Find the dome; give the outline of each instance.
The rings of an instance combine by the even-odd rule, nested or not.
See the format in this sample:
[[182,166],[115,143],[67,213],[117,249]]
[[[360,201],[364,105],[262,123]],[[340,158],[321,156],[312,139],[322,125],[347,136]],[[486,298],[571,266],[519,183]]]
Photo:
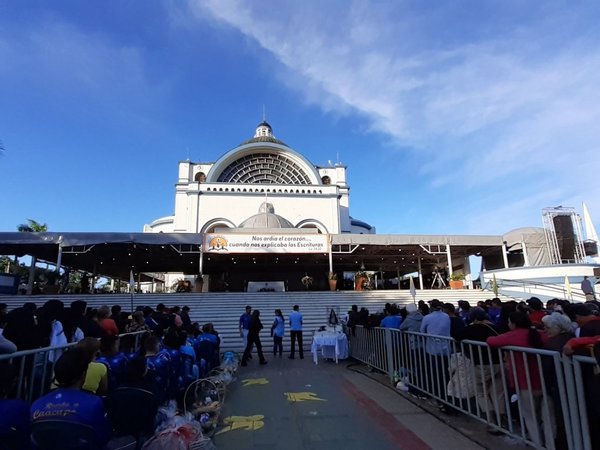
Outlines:
[[257,127],[257,128],[260,127],[266,127],[271,130],[272,130],[272,128],[268,122],[265,121],[267,120],[263,120]]
[[283,228],[294,228],[293,224],[286,219],[274,213],[274,208],[272,204],[264,201],[259,208],[259,213],[252,216],[247,219],[240,224],[239,228],[268,228],[272,229]]
[[271,125],[264,120],[257,126],[254,137],[244,142],[240,145],[250,144],[248,143],[267,142],[287,146],[285,143],[279,140],[274,137]]

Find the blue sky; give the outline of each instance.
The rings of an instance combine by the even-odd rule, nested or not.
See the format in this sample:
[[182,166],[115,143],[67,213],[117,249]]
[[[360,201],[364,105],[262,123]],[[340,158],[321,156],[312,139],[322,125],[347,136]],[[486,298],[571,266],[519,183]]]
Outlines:
[[254,2],[227,0],[146,2],[115,0],[102,2],[13,0],[0,3],[0,137],[6,150],[0,158],[0,231],[11,231],[29,217],[46,223],[55,231],[141,231],[143,224],[173,212],[178,160],[212,161],[251,136],[262,118],[263,103],[276,136],[320,166],[336,160],[348,166],[352,216],[375,225],[379,233],[466,234],[499,234],[520,226],[541,226],[541,208],[559,205],[580,207],[585,201],[597,225],[600,215],[600,90],[598,84],[600,69],[600,2],[451,1],[306,1]]

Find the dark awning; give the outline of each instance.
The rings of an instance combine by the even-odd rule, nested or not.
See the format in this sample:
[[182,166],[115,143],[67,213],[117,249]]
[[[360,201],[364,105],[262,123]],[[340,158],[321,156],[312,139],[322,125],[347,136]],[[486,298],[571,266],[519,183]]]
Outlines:
[[29,255],[51,263],[57,263],[59,244],[63,250],[62,265],[74,269],[83,270],[117,278],[128,279],[131,269],[134,273],[145,272],[174,272],[197,273],[199,265],[199,251],[202,240],[199,233],[83,233],[79,232],[69,233],[48,232],[42,233],[12,233],[0,233],[0,254],[20,256]]

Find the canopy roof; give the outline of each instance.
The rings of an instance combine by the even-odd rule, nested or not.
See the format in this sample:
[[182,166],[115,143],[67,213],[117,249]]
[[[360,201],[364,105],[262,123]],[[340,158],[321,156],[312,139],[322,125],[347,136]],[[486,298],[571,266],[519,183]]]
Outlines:
[[130,269],[135,273],[144,272],[179,272],[198,273],[199,250],[202,240],[201,235],[193,233],[82,233],[76,232],[70,233],[47,232],[45,233],[0,233],[0,254],[21,256],[30,255],[51,263],[57,263],[59,245],[63,248],[62,265],[76,269],[123,279],[129,279]]
[[[0,255],[30,255],[51,263],[57,263],[59,244],[62,248],[62,266],[127,280],[131,269],[136,273],[180,272],[194,274],[199,272],[200,249],[203,235],[194,233],[27,233],[0,233]],[[331,236],[334,271],[356,271],[363,265],[366,270],[399,272],[403,274],[417,271],[420,257],[423,273],[437,266],[446,265],[448,244],[457,270],[461,268],[459,259],[470,255],[493,256],[499,258],[503,241],[502,236],[391,235],[343,234]],[[225,270],[274,271],[292,267],[322,266],[324,271],[328,270],[328,254],[278,254],[278,265],[273,264],[274,255],[238,254],[233,255],[211,255],[204,258],[203,273],[218,273]],[[288,229],[273,230],[268,233],[282,233]],[[256,229],[258,233],[268,231]],[[236,266],[231,266],[234,259]]]

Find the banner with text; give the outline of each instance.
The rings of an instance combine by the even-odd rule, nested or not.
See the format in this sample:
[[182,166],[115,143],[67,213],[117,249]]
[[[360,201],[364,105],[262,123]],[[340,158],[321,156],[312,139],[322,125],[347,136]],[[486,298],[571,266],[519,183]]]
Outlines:
[[318,234],[311,235],[297,234],[287,234],[283,235],[269,234],[224,234],[210,233],[204,235],[204,244],[203,251],[206,253],[220,253],[224,254],[229,253],[329,253],[329,242],[328,235]]

